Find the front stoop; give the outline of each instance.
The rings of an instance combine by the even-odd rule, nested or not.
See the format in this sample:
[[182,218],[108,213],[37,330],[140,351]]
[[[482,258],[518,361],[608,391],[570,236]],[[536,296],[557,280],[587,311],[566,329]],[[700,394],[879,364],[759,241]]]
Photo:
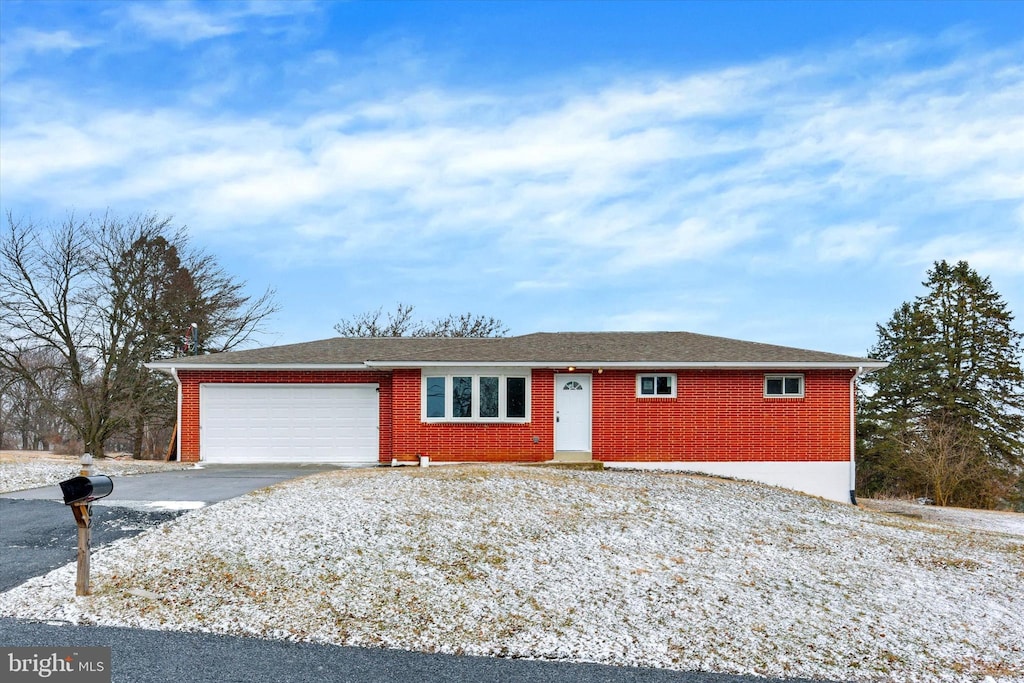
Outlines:
[[538,463],[535,465],[568,469],[593,470],[601,470],[605,468],[602,462],[593,460],[592,452],[570,451],[563,451],[561,452],[555,452],[552,460]]
[[553,456],[553,461],[558,462],[570,462],[574,463],[585,462],[593,462],[592,452],[574,451],[556,451]]
[[557,469],[586,470],[600,471],[604,469],[603,462],[591,460],[585,461],[577,461],[551,460],[550,461],[527,463],[522,463],[527,466],[552,468]]

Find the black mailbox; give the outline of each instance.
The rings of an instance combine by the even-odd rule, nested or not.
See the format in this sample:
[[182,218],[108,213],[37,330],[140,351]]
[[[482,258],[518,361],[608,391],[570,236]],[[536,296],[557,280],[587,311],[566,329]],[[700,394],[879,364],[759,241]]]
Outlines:
[[92,476],[77,476],[60,483],[65,505],[87,503],[107,496],[112,492],[113,483],[110,477],[103,475],[96,475]]

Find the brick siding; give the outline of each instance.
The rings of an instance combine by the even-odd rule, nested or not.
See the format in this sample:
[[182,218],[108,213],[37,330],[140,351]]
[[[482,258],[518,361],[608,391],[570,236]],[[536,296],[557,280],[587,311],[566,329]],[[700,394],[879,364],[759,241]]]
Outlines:
[[[609,370],[593,374],[593,417],[592,450],[595,460],[648,462],[663,461],[841,461],[849,460],[849,385],[853,370],[802,371],[805,381],[804,398],[763,398],[763,371],[732,370],[678,371],[676,398],[636,398],[636,370]],[[414,460],[419,453],[438,461],[542,461],[551,459],[554,448],[554,370],[532,371],[531,420],[526,424],[428,424],[421,421],[421,372],[417,369],[386,371],[281,371],[179,370],[182,394],[180,447],[182,461],[199,461],[199,385],[205,383],[377,383],[380,387],[380,461]]]

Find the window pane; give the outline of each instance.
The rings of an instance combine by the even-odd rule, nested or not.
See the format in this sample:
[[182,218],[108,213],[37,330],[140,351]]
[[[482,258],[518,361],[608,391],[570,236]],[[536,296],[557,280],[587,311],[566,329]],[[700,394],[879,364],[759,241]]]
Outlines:
[[479,417],[484,418],[493,418],[498,416],[498,405],[499,377],[480,377]]
[[782,395],[783,391],[783,382],[782,378],[766,378],[765,393],[768,395]]
[[798,395],[802,393],[801,388],[801,378],[797,377],[788,377],[784,379],[785,385],[785,394],[791,394]]
[[672,391],[671,376],[658,376],[656,379],[656,393],[660,395],[671,395]]
[[472,377],[466,376],[461,377],[453,377],[452,412],[452,418],[466,418],[472,416]]
[[641,389],[640,393],[643,395],[653,395],[655,392],[655,378],[652,376],[642,376],[640,380],[641,384]]
[[445,377],[426,377],[426,416],[429,418],[443,418],[445,415]]
[[507,418],[526,418],[526,379],[511,377],[507,379]]

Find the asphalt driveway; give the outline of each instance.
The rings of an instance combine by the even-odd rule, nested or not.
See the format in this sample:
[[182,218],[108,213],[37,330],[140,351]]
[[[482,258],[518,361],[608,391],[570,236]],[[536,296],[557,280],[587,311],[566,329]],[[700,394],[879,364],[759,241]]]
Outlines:
[[[114,485],[112,495],[96,502],[93,506],[114,506],[153,509],[188,509],[232,498],[284,481],[321,472],[338,469],[342,466],[321,464],[205,465],[199,467],[182,470],[112,477]],[[0,494],[0,498],[9,498],[27,500],[62,500],[59,485]],[[162,502],[170,503],[163,506],[151,504]],[[97,467],[97,473],[102,475],[102,470]]]
[[[290,479],[333,469],[330,465],[216,465],[203,468],[115,477],[112,495],[93,504],[92,548],[97,548],[170,520],[188,510],[231,498]],[[77,531],[71,512],[63,503],[59,486],[53,485],[0,495],[0,591],[5,591],[27,580],[75,560]]]

